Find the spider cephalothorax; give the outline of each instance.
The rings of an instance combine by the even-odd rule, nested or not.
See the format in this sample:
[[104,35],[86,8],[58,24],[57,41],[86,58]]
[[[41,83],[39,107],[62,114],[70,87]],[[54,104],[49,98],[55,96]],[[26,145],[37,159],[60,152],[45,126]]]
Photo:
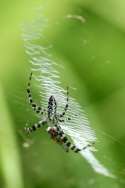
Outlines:
[[[68,109],[68,102],[69,100],[68,93],[69,95],[68,88],[67,86],[67,93],[66,104],[64,108],[64,110],[61,114],[57,113],[57,103],[55,97],[51,95],[48,100],[48,104],[47,109],[45,109],[40,106],[36,104],[32,98],[32,95],[30,85],[31,85],[30,83],[32,78],[32,74],[31,72],[29,79],[27,91],[29,102],[31,105],[33,109],[36,113],[41,115],[41,119],[36,123],[34,124],[30,127],[25,127],[25,130],[28,134],[40,128],[45,125],[48,126],[47,131],[50,134],[51,138],[63,146],[66,151],[70,151],[68,150],[70,149],[77,153],[78,152],[82,150],[78,148],[70,142],[68,138],[64,133],[62,129],[59,124],[60,122],[64,122],[63,116],[64,117]],[[86,149],[86,148],[91,145],[89,145],[89,144],[85,147],[81,149]],[[68,118],[69,120],[71,119],[69,118]]]

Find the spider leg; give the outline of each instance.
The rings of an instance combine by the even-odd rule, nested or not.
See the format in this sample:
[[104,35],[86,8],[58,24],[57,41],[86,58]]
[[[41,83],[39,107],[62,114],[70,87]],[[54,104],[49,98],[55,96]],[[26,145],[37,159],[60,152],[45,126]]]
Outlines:
[[[65,120],[60,118],[63,118],[61,117],[57,120],[60,122],[65,122]],[[69,117],[66,119],[69,121],[72,119]]]
[[90,144],[86,145],[86,146],[81,149],[80,149],[69,141],[68,137],[66,136],[60,126],[57,126],[57,132],[58,132],[57,136],[60,136],[60,140],[63,142],[65,151],[68,152],[69,150],[70,149],[74,151],[76,153],[80,152],[81,150],[85,150],[87,148],[93,146]]
[[69,152],[70,149],[74,151],[76,153],[80,152],[81,150],[85,150],[87,148],[92,146],[92,144],[89,144],[84,147],[81,149],[80,149],[69,141],[68,137],[65,135],[61,127],[55,124],[55,126],[53,127],[48,127],[47,131],[51,136],[52,139],[57,141],[58,143],[62,144],[64,149],[65,149],[66,152]]
[[[57,120],[60,122],[65,122],[65,120],[60,118]],[[72,119],[69,117],[66,119],[69,121]]]
[[45,125],[46,125],[47,121],[46,120],[44,121],[39,121],[39,122],[34,124],[30,127],[25,127],[24,130],[29,134],[34,131],[40,128]]
[[67,97],[66,100],[66,104],[64,108],[64,112],[63,110],[62,114],[60,114],[60,117],[64,117],[65,114],[68,109],[69,104],[68,106],[69,96],[69,88],[67,86],[67,92],[66,93]]
[[57,120],[60,122],[64,122],[66,120],[60,119]]
[[58,135],[62,136],[64,133],[62,129],[59,125],[55,124],[55,126],[57,130]]
[[[75,152],[76,153],[77,153],[90,147],[95,143],[91,144],[88,144],[81,149],[78,148],[74,145],[73,144],[71,150],[72,148]],[[74,149],[75,146],[75,151]]]
[[64,150],[67,152],[69,152],[69,148],[65,145],[63,145]]
[[32,71],[31,74],[30,73],[28,84],[27,91],[29,102],[34,111],[38,114],[43,114],[43,112],[44,110],[34,102],[32,98],[31,87]]

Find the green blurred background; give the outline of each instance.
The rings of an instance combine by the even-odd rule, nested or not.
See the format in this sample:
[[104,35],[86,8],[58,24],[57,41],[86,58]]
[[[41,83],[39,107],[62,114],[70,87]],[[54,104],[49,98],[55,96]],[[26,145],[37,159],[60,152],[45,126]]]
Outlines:
[[[33,188],[50,187],[54,188],[58,187],[75,188],[87,188],[91,187],[96,188],[125,188],[125,120],[125,1],[121,0],[65,0],[61,1],[57,0],[37,0],[35,1],[31,0],[23,1],[11,0],[10,2],[1,0],[0,3],[0,61],[0,151],[0,188]],[[26,99],[26,85],[30,69],[28,58],[25,53],[24,45],[21,34],[21,24],[28,20],[34,18],[35,9],[43,6],[44,16],[48,18],[49,24],[46,33],[48,40],[53,46],[53,52],[56,58],[60,60],[65,69],[65,77],[62,75],[62,82],[64,86],[68,83],[77,88],[75,92],[71,93],[85,109],[88,115],[93,128],[96,132],[98,140],[96,147],[99,151],[94,154],[117,178],[115,179],[96,174],[86,161],[79,155],[75,155],[71,151],[68,155],[60,147],[52,142],[44,130],[42,134],[38,132],[28,138],[23,132],[23,128],[27,122],[32,124],[36,119]],[[34,85],[34,95],[39,102],[38,90]],[[77,19],[80,14],[83,20]]]

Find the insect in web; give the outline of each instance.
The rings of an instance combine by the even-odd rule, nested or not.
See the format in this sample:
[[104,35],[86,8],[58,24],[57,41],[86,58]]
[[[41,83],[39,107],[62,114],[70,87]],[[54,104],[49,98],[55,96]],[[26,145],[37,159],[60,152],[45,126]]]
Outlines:
[[[32,74],[31,72],[29,79],[27,90],[27,91],[29,102],[35,113],[40,114],[41,117],[39,121],[31,126],[30,127],[26,127],[24,128],[27,133],[29,134],[38,129],[42,128],[43,126],[47,126],[46,132],[47,131],[51,138],[59,144],[62,145],[66,152],[70,151],[68,150],[72,150],[76,153],[87,148],[92,146],[92,144],[88,144],[81,149],[79,148],[75,145],[70,142],[68,136],[67,137],[60,125],[60,123],[65,121],[64,118],[69,106],[68,101],[69,103],[69,91],[67,86],[67,92],[66,103],[64,109],[62,113],[58,113],[57,102],[54,96],[51,95],[48,100],[48,104],[47,109],[45,109],[35,103],[32,97],[31,88],[31,84]],[[70,118],[67,119],[70,120]]]

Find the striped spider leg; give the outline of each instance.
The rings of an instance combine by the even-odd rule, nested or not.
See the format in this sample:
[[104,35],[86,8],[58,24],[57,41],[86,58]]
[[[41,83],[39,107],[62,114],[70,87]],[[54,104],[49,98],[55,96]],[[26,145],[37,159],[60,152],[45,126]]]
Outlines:
[[64,114],[65,116],[67,109],[68,111],[68,105],[69,107],[68,103],[69,99],[69,87],[67,87],[67,92],[66,93],[67,97],[66,100],[66,104],[64,108],[64,111],[60,114],[60,118],[63,117],[64,117]]
[[33,100],[31,90],[31,81],[32,77],[32,73],[31,71],[29,78],[27,89],[27,91],[29,102],[34,111],[38,114],[42,114],[41,115],[44,113],[45,109],[42,109],[42,107],[36,104]]
[[[32,73],[31,71],[29,78],[27,89],[28,99],[29,99],[29,103],[35,112],[40,115],[43,115],[46,110],[47,109],[42,109],[42,107],[36,104],[33,99],[31,89],[31,83],[32,77]],[[39,122],[34,124],[30,127],[25,127],[24,129],[28,134],[32,132],[41,127],[47,123],[47,121],[45,120],[42,121],[41,119]]]
[[70,142],[68,138],[64,133],[60,126],[55,126],[53,127],[49,127],[47,128],[47,132],[50,134],[51,138],[52,139],[63,146],[66,152],[69,152],[69,150],[72,150],[76,153],[80,152],[81,150],[85,150],[87,148],[93,146],[89,144],[84,147],[81,149],[80,149]]
[[25,127],[24,130],[29,134],[34,131],[42,127],[47,124],[47,121],[45,120],[40,120],[39,122],[34,124],[30,127]]

